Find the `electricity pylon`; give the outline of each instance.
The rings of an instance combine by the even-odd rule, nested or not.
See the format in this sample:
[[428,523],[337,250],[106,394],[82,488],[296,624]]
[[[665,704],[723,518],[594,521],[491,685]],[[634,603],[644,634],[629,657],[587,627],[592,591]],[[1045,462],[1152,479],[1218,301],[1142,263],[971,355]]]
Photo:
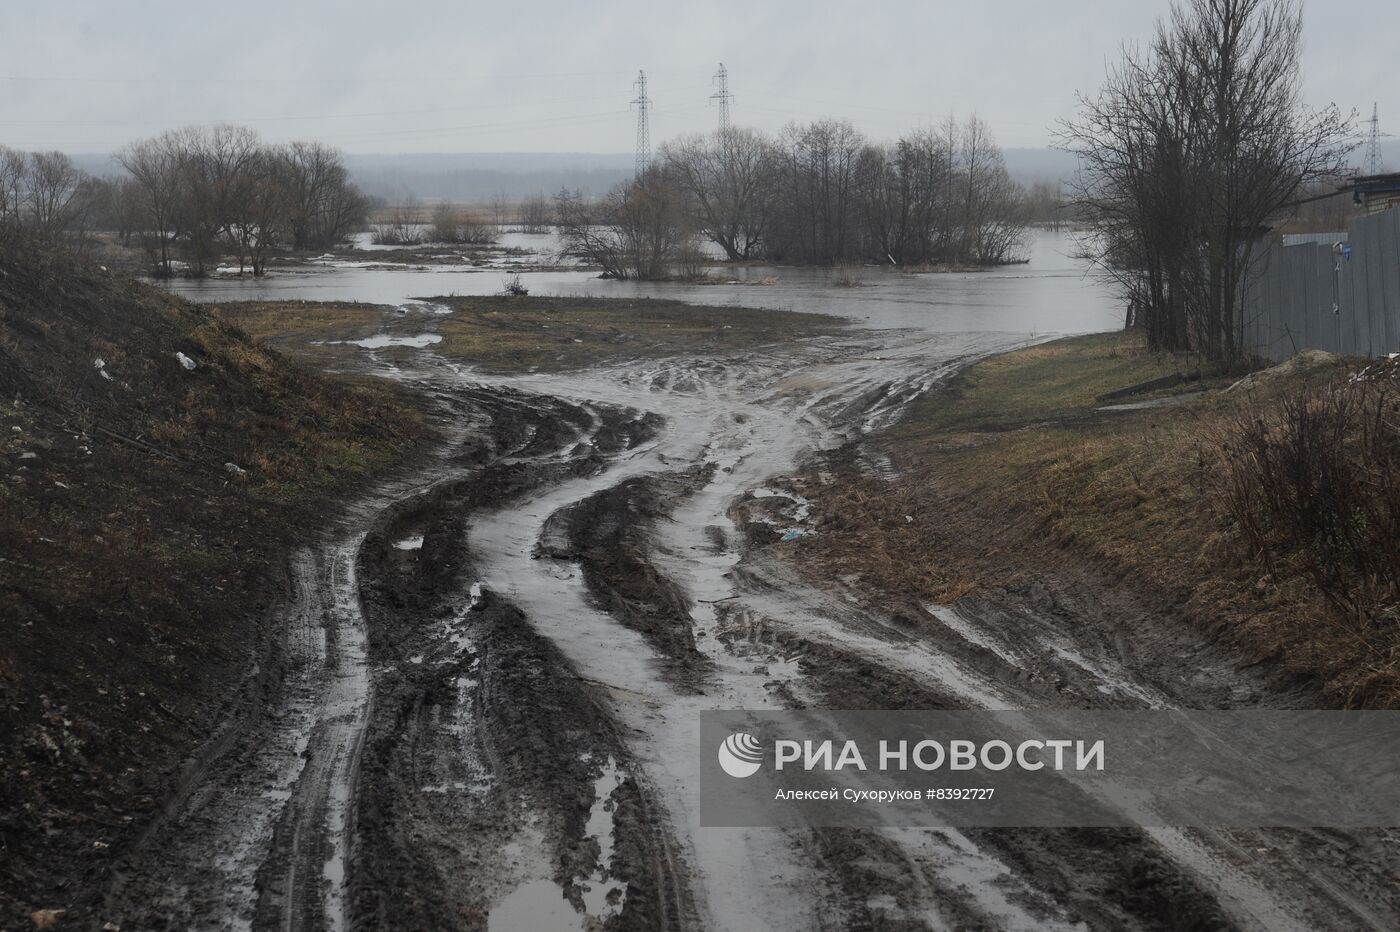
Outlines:
[[635,173],[639,176],[645,173],[650,164],[651,154],[649,119],[650,102],[647,91],[647,79],[644,71],[639,70],[638,77],[634,83],[638,96],[630,103],[638,109],[635,163]]

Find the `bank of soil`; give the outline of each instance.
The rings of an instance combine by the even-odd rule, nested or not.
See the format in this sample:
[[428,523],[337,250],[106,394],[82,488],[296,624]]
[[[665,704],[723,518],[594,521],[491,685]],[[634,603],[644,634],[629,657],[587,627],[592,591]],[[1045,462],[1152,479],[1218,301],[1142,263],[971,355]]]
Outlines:
[[724,352],[843,332],[844,322],[820,314],[698,306],[662,299],[561,298],[526,296],[486,296],[482,297],[426,297],[408,308],[327,302],[238,302],[217,306],[216,315],[281,349],[313,355],[325,364],[354,359],[362,349],[351,342],[377,336],[412,337],[427,333],[439,338],[432,345],[437,356],[492,373],[573,370],[620,360],[702,352]]
[[87,921],[114,862],[171,792],[193,749],[225,732],[240,708],[255,701],[278,671],[261,652],[267,607],[282,596],[290,545],[318,526],[326,503],[427,453],[432,437],[419,410],[389,383],[347,382],[308,372],[197,307],[126,278],[16,239],[0,244],[0,642],[0,926],[27,927],[34,909],[67,909],[70,923]]
[[[1192,664],[1170,654],[1189,643],[1227,647],[1256,662],[1295,703],[1393,707],[1400,681],[1393,649],[1357,637],[1302,574],[1268,565],[1242,541],[1222,497],[1223,456],[1239,423],[1286,393],[1349,376],[1352,362],[1321,357],[1246,380],[1223,374],[1198,379],[1199,359],[1147,353],[1140,333],[1129,332],[1061,340],[983,360],[911,406],[902,420],[857,451],[849,449],[823,459],[805,478],[822,534],[802,542],[802,556],[830,574],[853,576],[907,601],[949,605],[1011,595],[1061,617],[1083,608],[1083,591],[1097,592],[1097,614],[1106,616],[1103,634],[1120,654],[1185,679]],[[1188,380],[1127,398],[1101,398],[1113,390],[1180,373]],[[1206,689],[1192,704],[1247,703],[1251,689],[1242,685],[1234,697]]]

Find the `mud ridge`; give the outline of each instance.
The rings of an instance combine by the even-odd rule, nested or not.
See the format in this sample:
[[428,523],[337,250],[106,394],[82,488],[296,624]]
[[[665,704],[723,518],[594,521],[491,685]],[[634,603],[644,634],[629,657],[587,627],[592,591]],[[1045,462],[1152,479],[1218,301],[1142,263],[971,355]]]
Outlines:
[[537,557],[578,561],[582,568],[584,580],[598,608],[613,615],[623,624],[643,634],[666,659],[667,677],[689,691],[699,689],[711,664],[696,647],[687,594],[653,566],[651,528],[657,520],[668,520],[672,507],[707,481],[713,470],[712,465],[678,473],[633,477],[592,495],[550,516],[537,549]]

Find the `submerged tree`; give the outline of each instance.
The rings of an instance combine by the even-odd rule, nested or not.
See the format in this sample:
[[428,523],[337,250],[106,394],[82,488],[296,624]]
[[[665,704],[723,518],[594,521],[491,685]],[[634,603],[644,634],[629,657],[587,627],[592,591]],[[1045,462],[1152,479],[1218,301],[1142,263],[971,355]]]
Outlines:
[[756,257],[769,226],[776,198],[777,164],[775,147],[769,139],[757,131],[744,128],[728,128],[707,136],[691,136],[663,147],[662,156],[668,175],[686,196],[695,227],[709,240],[722,248],[730,260],[745,260]]
[[731,129],[706,136],[687,137],[662,149],[666,175],[684,194],[693,225],[704,237],[721,247],[730,260],[761,258],[784,262],[824,265],[872,261],[908,265],[933,264],[995,264],[1008,261],[1021,238],[1023,211],[1020,188],[1012,182],[987,126],[975,116],[961,124],[952,119],[943,127],[910,133],[891,145],[874,144],[847,122],[826,120],[788,126],[777,141],[751,130]]
[[660,168],[653,168],[635,179],[616,186],[600,201],[590,202],[577,192],[562,190],[556,196],[556,215],[566,254],[599,265],[608,278],[653,280],[671,277],[679,264],[687,260],[693,238],[683,195]]
[[269,251],[280,243],[300,249],[326,248],[364,224],[368,201],[349,180],[340,152],[318,143],[296,142],[286,146],[267,146],[251,129],[224,125],[177,129],[132,144],[116,154],[137,189],[143,241],[161,274],[170,275],[174,248],[178,242],[190,260],[192,273],[202,274],[225,246],[236,253],[241,270],[247,262],[258,276],[264,272]]

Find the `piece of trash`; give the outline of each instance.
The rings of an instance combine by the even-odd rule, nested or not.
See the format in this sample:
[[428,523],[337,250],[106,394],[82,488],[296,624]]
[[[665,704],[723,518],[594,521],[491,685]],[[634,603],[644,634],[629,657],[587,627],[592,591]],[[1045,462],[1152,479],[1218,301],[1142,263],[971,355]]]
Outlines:
[[177,351],[175,357],[180,364],[187,370],[193,370],[197,367],[197,363],[192,359],[181,352]]
[[578,338],[574,338],[573,341],[575,343],[582,343],[583,341],[584,340]]
[[789,542],[803,537],[807,535],[807,532],[801,529],[794,528],[787,531],[782,535],[781,540],[783,542]]
[[66,909],[40,909],[30,912],[30,918],[35,929],[42,930],[55,929],[66,914]]
[[24,460],[37,460],[39,455],[31,451],[28,451],[20,454],[19,459]]
[[912,515],[905,515],[904,518],[907,523],[913,523],[914,519]]
[[70,489],[70,486],[65,483],[61,481],[55,480],[55,486],[65,489]]
[[105,361],[99,357],[94,359],[93,363],[93,367],[98,370],[101,370],[105,368]]
[[224,469],[230,476],[237,477],[241,477],[246,475],[246,470],[231,462],[226,462],[224,465]]

